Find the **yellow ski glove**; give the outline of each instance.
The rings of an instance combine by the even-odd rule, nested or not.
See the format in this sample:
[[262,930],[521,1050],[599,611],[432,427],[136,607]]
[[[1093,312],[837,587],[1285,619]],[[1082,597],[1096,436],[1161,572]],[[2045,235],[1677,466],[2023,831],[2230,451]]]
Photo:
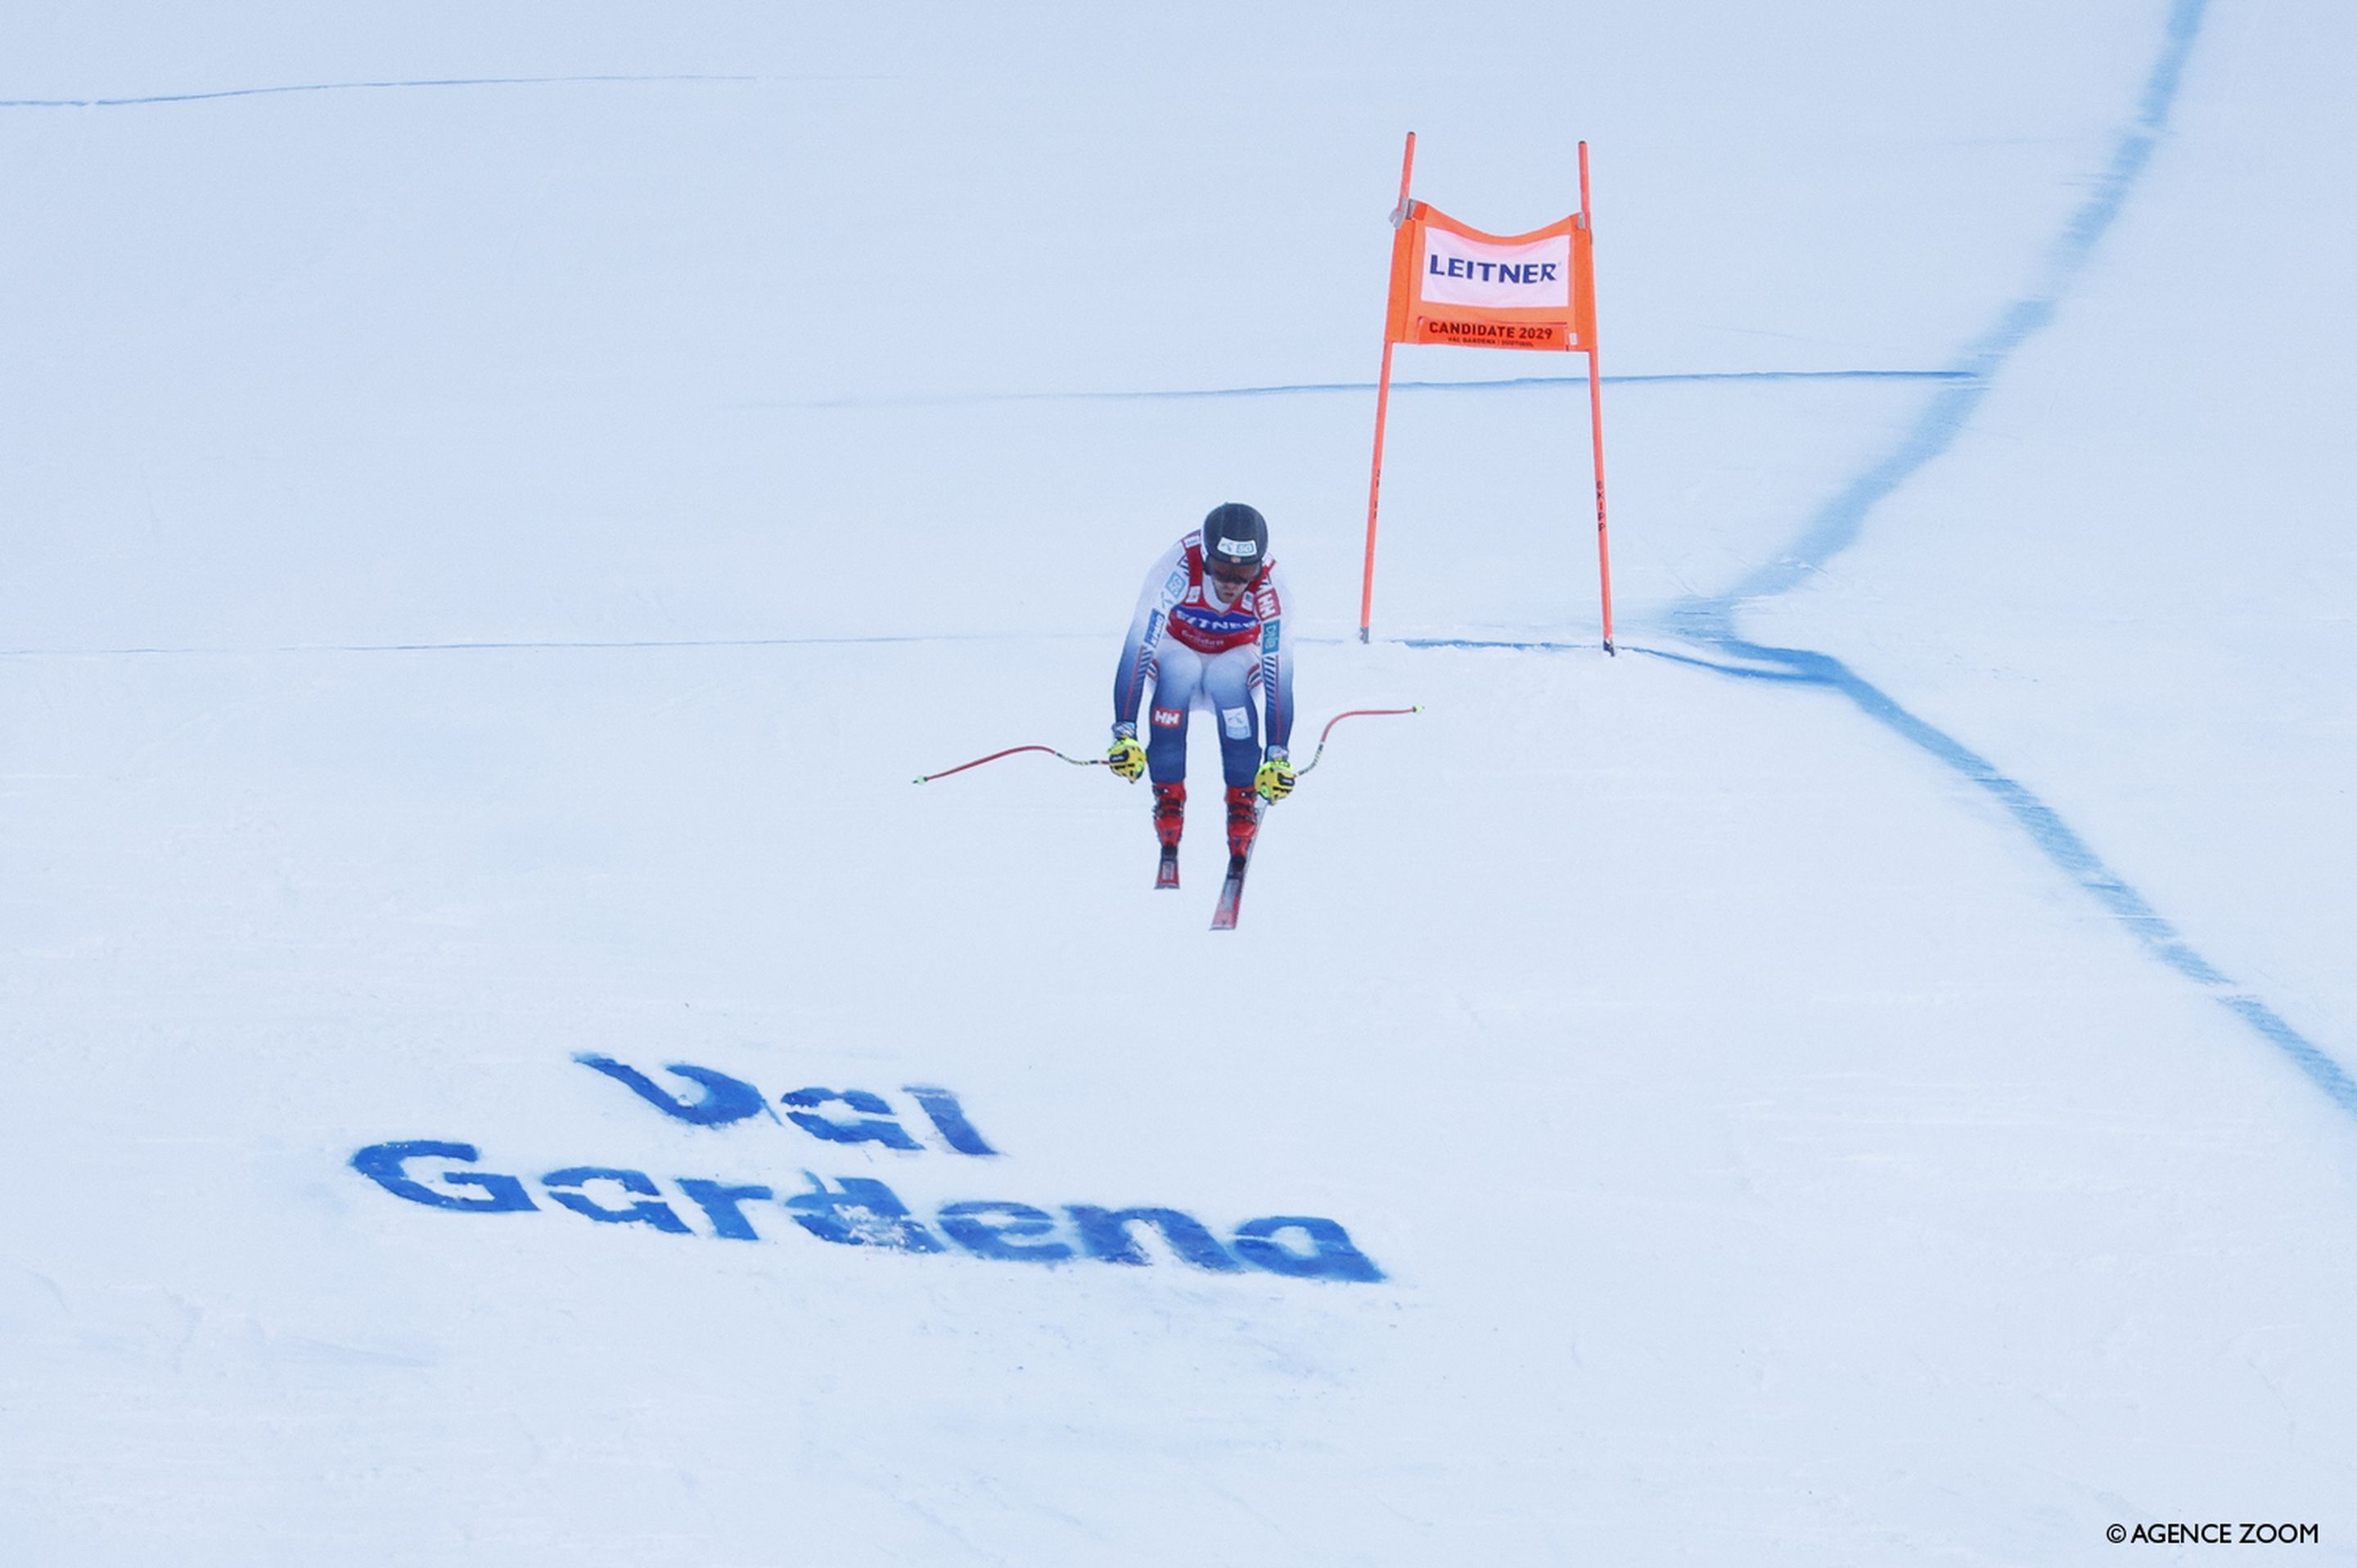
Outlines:
[[1294,789],[1297,780],[1297,772],[1288,757],[1280,752],[1273,751],[1256,771],[1255,787],[1260,796],[1265,800],[1273,802],[1286,799]]
[[1146,754],[1143,746],[1132,736],[1117,736],[1110,746],[1105,761],[1110,769],[1125,780],[1134,782],[1145,773],[1147,764]]

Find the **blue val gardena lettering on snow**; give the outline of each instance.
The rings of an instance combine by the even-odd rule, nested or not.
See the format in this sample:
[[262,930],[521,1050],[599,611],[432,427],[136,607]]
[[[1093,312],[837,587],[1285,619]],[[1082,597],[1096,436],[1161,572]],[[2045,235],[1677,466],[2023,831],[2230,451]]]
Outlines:
[[[1368,1283],[1386,1277],[1338,1221],[1317,1216],[1275,1215],[1244,1220],[1224,1240],[1190,1213],[1169,1207],[1066,1204],[1058,1210],[1008,1199],[965,1199],[939,1204],[927,1223],[884,1180],[801,1172],[801,1187],[677,1176],[667,1186],[642,1170],[605,1165],[565,1165],[529,1181],[518,1175],[478,1169],[482,1157],[476,1144],[425,1138],[376,1144],[351,1155],[350,1166],[388,1193],[425,1208],[473,1214],[546,1213],[540,1199],[601,1226],[636,1226],[663,1234],[750,1241],[801,1233],[829,1243],[916,1254],[960,1254],[994,1262],[1055,1265],[1078,1262],[1144,1266],[1157,1253],[1208,1272],[1238,1275],[1254,1270],[1294,1278]],[[671,1063],[661,1069],[681,1090],[608,1057],[585,1053],[576,1058],[674,1122],[718,1130],[760,1117],[828,1144],[873,1144],[909,1156],[937,1147],[968,1157],[999,1157],[951,1090],[931,1085],[905,1086],[933,1143],[910,1132],[918,1118],[901,1114],[886,1096],[865,1089],[803,1087],[777,1097],[781,1119],[764,1092],[743,1079],[691,1063]]]

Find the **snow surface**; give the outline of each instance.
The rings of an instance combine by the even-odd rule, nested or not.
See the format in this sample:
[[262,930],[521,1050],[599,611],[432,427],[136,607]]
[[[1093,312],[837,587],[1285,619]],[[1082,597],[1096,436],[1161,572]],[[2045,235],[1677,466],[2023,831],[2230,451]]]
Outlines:
[[[0,14],[0,931],[9,1211],[0,1222],[0,1554],[12,1563],[2035,1563],[2116,1561],[2111,1523],[2266,1520],[2318,1526],[2286,1559],[2357,1562],[2357,571],[2341,474],[2357,329],[2345,298],[2357,14],[2332,3],[1491,6],[1460,28],[1415,7],[68,5],[21,0]],[[1143,791],[1031,756],[915,789],[911,776],[1025,741],[1091,755],[1138,572],[1212,502],[1260,504],[1303,601],[1302,713],[1422,703],[1420,716],[1353,721],[1267,829],[1239,933],[1206,933],[1217,832],[1199,808],[1180,895],[1154,895]],[[1535,226],[1576,205],[1575,143],[1593,145],[1621,652],[1599,652],[1578,385],[1416,385],[1394,394],[1374,645],[1351,641],[1388,211],[1409,127],[1422,197],[1493,230]],[[883,1181],[935,1237],[958,1201],[1031,1204],[1075,1247],[1074,1205],[1340,1221],[1381,1281],[1079,1259],[1047,1264],[825,1240],[762,1198],[728,1240],[681,1179],[808,1190]],[[403,1140],[478,1147],[409,1171],[517,1176],[533,1211],[466,1214],[404,1201],[349,1162]],[[750,1083],[766,1112],[695,1126],[576,1059],[586,1055]],[[645,1172],[689,1234],[576,1216],[541,1178],[580,1165]],[[879,1094],[920,1152],[814,1137],[781,1097],[812,1087]],[[1409,381],[1493,383],[1577,367],[1404,349]],[[907,1091],[952,1089],[995,1155],[955,1153]]]

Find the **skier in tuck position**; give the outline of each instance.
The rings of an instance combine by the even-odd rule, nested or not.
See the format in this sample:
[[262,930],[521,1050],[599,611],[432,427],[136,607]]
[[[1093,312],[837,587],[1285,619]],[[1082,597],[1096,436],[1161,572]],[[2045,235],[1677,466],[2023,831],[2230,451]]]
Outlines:
[[[1113,740],[1105,761],[1126,781],[1151,774],[1154,825],[1162,851],[1157,887],[1177,887],[1177,849],[1183,825],[1189,714],[1199,706],[1217,718],[1222,753],[1231,879],[1239,879],[1257,828],[1261,800],[1282,800],[1294,788],[1296,774],[1286,750],[1293,721],[1292,648],[1283,632],[1284,589],[1269,554],[1267,523],[1255,508],[1232,502],[1213,508],[1200,526],[1166,552],[1147,577],[1125,642],[1114,679]],[[1153,682],[1148,741],[1138,741],[1138,712],[1149,676]],[[1256,687],[1265,708],[1266,749],[1252,693]]]

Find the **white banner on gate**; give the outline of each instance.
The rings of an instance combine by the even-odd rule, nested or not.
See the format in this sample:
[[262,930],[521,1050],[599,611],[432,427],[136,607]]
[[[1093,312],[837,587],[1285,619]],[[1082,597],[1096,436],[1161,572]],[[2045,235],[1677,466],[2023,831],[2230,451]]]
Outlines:
[[1571,236],[1559,234],[1524,244],[1499,244],[1472,240],[1433,226],[1425,228],[1425,252],[1417,275],[1420,297],[1426,302],[1497,308],[1560,308],[1569,305],[1571,295]]

